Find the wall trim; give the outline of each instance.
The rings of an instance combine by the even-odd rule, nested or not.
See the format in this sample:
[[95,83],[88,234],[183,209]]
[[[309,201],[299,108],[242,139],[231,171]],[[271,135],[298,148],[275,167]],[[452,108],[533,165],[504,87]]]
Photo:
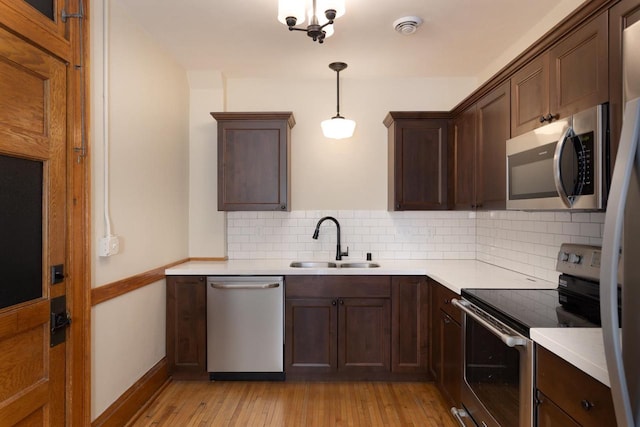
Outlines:
[[166,357],[162,359],[128,389],[95,420],[91,424],[92,427],[97,427],[122,426],[126,425],[135,418],[153,402],[153,400],[166,386],[170,380],[168,373],[168,366]]
[[190,261],[228,261],[227,257],[194,257],[192,258],[186,258],[154,269],[132,276],[107,284],[91,289],[91,306],[95,306],[108,300],[113,299],[140,288],[149,285],[165,278],[165,269]]

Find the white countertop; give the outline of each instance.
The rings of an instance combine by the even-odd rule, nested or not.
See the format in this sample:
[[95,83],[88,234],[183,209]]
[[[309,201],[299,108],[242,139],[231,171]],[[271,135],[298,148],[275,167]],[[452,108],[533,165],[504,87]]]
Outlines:
[[[555,289],[557,284],[528,276],[476,260],[373,260],[381,266],[377,268],[293,268],[289,266],[291,260],[230,260],[228,261],[191,261],[169,268],[164,273],[168,275],[349,275],[424,275],[430,277],[458,294],[465,288],[540,289]],[[606,366],[602,337],[600,328],[535,328],[530,330],[532,340],[548,349],[606,385],[610,385]],[[345,260],[342,262],[358,262],[355,260]]]
[[530,337],[538,344],[544,347],[604,384],[610,386],[609,378],[606,363],[602,333],[601,328],[534,328],[530,330]]
[[[191,261],[169,268],[164,273],[168,275],[425,275],[430,277],[455,292],[460,293],[462,288],[528,288],[555,289],[557,284],[528,276],[479,261],[471,260],[417,260],[413,261],[385,260],[373,260],[381,266],[377,268],[293,268],[289,266],[291,260],[230,260],[228,261]],[[358,262],[351,260],[342,262]]]

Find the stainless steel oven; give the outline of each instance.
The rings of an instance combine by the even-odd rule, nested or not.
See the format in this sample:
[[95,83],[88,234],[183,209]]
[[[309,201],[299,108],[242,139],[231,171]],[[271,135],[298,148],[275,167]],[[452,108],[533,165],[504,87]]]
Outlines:
[[452,303],[463,311],[463,335],[464,345],[462,399],[464,408],[452,408],[452,412],[461,425],[490,427],[495,426],[533,426],[533,344],[531,340],[469,301],[453,299]]
[[507,140],[507,182],[506,209],[537,210],[573,209],[586,210],[604,210],[609,181],[608,104],[602,104]]

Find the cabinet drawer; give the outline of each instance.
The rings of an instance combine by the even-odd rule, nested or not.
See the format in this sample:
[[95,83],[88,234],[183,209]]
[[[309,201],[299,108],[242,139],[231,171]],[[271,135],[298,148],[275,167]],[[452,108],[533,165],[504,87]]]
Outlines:
[[544,348],[537,345],[537,388],[581,425],[586,426],[597,426],[612,425],[615,415],[613,404],[609,388],[590,376]]
[[451,300],[454,298],[460,299],[460,295],[459,295],[440,284],[436,282],[432,282],[434,287],[434,305],[433,309],[439,308],[446,313],[452,318],[459,324],[462,324],[462,312],[451,304]]
[[312,275],[308,276],[286,276],[285,281],[285,292],[286,298],[316,298],[320,297],[333,298],[337,297],[352,298],[389,298],[391,294],[390,276],[325,276]]

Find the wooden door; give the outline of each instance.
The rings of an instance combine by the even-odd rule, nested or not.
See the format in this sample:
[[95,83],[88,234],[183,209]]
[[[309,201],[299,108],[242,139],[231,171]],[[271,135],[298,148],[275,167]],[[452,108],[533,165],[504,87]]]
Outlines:
[[[0,142],[0,156],[6,165],[16,165],[15,173],[26,173],[34,183],[14,182],[15,174],[0,174],[0,192],[12,203],[2,206],[5,221],[10,221],[12,225],[3,224],[0,228],[0,240],[3,244],[2,261],[3,275],[0,297],[0,421],[2,425],[65,425],[65,343],[50,347],[50,306],[56,298],[66,294],[66,280],[63,274],[52,274],[51,267],[64,264],[66,257],[66,136],[67,70],[64,63],[0,27]],[[31,220],[32,227],[21,225],[13,226],[13,220],[17,225],[24,216],[34,216]],[[23,190],[32,195],[30,205],[21,195]],[[33,234],[27,239],[22,232]],[[30,292],[22,292],[24,286],[29,288]],[[16,185],[22,184],[23,188],[16,190]],[[22,251],[29,243],[32,247]]]
[[388,372],[390,368],[390,302],[388,298],[338,298],[339,309],[338,340],[338,369],[343,371],[362,372]]
[[506,147],[507,141],[510,137],[510,87],[508,81],[482,98],[477,104],[477,145],[478,149],[476,159],[478,163],[476,167],[476,202],[478,208],[486,209],[505,209],[506,205]]

